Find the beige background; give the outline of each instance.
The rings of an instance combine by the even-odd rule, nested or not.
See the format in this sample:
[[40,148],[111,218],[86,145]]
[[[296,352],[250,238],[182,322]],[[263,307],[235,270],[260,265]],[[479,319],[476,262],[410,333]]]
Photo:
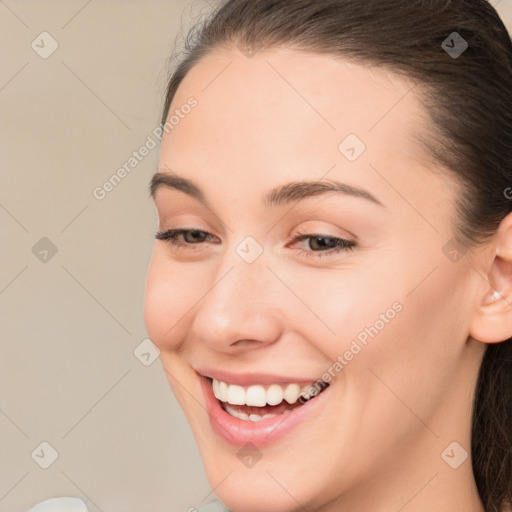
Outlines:
[[[23,512],[40,500],[54,496],[77,496],[85,500],[91,512],[181,512],[212,498],[188,424],[173,396],[158,359],[146,367],[133,353],[146,337],[142,313],[144,283],[157,221],[146,187],[157,165],[157,146],[101,201],[92,196],[94,188],[102,185],[144,143],[158,123],[167,73],[167,64],[176,35],[185,33],[191,22],[208,13],[207,0],[114,1],[110,0],[46,1],[0,0],[0,39],[3,51],[0,75],[1,144],[2,166],[0,197],[1,260],[0,289],[2,352],[0,360],[0,512]],[[493,0],[508,26],[512,28],[512,0]],[[56,51],[45,60],[30,47],[34,40],[40,53],[51,48],[48,36],[37,37],[45,30],[59,43]],[[38,465],[50,460],[51,450],[40,443],[48,442],[59,456],[46,470]],[[46,236],[58,251],[53,255],[48,248],[41,239]]]

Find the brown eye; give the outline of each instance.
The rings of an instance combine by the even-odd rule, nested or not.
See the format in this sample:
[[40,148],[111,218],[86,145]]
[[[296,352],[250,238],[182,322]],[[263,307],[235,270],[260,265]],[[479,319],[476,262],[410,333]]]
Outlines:
[[183,238],[186,242],[191,243],[195,243],[199,242],[204,241],[208,235],[206,232],[197,230],[188,230],[182,232]]
[[[179,246],[196,245],[214,237],[211,234],[201,230],[172,229],[164,231],[160,231],[155,235],[155,239],[167,241],[172,245]],[[183,242],[177,237],[183,237]]]
[[344,251],[354,250],[356,244],[348,240],[336,237],[332,237],[319,234],[300,234],[293,239],[294,242],[299,242],[310,239],[308,245],[310,250],[298,249],[300,254],[306,256],[310,256],[314,254],[319,257],[326,255],[335,254]]

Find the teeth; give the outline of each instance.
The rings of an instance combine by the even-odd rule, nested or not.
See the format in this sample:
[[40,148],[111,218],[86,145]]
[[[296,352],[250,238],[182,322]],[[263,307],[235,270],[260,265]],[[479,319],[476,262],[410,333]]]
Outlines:
[[267,401],[267,395],[266,391],[264,387],[259,385],[255,385],[248,388],[245,394],[245,403],[250,406],[256,406],[261,407],[266,405]]
[[258,421],[276,416],[276,414],[269,413],[261,416],[257,414],[251,414],[249,415],[245,413],[236,411],[235,409],[230,407],[229,405],[225,405],[225,410],[231,415],[237,418],[242,420],[255,422]]
[[282,402],[284,398],[284,394],[283,389],[280,385],[274,384],[267,389],[266,396],[266,400],[269,405],[277,405]]
[[296,402],[298,398],[301,391],[300,386],[297,384],[289,384],[286,388],[285,392],[284,393],[284,399],[290,404],[292,404]]
[[[272,384],[266,388],[261,385],[255,385],[245,388],[238,385],[229,385],[224,382],[213,379],[212,386],[215,397],[219,400],[234,405],[245,405],[249,406],[262,407],[266,405],[278,405],[284,400],[290,404],[294,404],[302,393],[307,394],[307,390],[311,388],[311,385],[307,385],[302,388],[297,383],[288,384],[285,388],[278,384]],[[251,421],[257,421],[263,417],[258,416],[258,419],[248,419]]]
[[218,388],[218,392],[221,396],[225,396],[226,398],[222,401],[227,401],[227,398],[228,388],[227,384],[223,382],[219,382]]
[[236,385],[229,385],[228,388],[227,398],[227,402],[234,405],[244,405],[246,402],[246,393],[243,387]]
[[236,411],[236,410],[230,407],[227,405],[223,406],[225,407],[226,412],[233,416],[243,420],[249,421],[249,415],[245,413]]

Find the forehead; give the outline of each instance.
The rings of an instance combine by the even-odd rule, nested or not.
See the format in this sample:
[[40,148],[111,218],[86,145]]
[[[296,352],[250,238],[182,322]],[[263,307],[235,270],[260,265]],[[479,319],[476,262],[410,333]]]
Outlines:
[[191,133],[203,140],[230,138],[233,144],[244,144],[245,151],[265,145],[270,152],[296,148],[316,154],[330,147],[337,151],[340,141],[352,132],[367,145],[378,148],[381,155],[392,139],[400,138],[401,153],[410,148],[412,157],[418,152],[413,135],[428,124],[427,115],[417,98],[418,89],[415,83],[393,73],[386,69],[324,55],[281,49],[266,50],[247,57],[236,49],[218,49],[207,55],[188,72],[177,91],[170,109],[170,115],[193,95],[199,103],[188,118],[173,129],[168,137],[181,147],[189,142]]
[[[198,104],[186,115],[182,113],[179,120],[163,138],[159,165],[161,169],[171,168],[198,181],[208,180],[213,186],[238,185],[254,191],[266,189],[273,183],[295,179],[320,179],[325,175],[351,183],[382,187],[382,178],[375,174],[386,174],[388,181],[398,183],[405,172],[409,183],[401,182],[401,193],[411,197],[418,193],[418,179],[412,179],[412,173],[423,173],[422,182],[441,179],[426,170],[428,158],[414,136],[424,132],[430,125],[427,112],[419,101],[419,88],[414,82],[383,68],[329,56],[286,49],[274,49],[258,52],[249,57],[235,49],[218,49],[207,55],[189,71],[177,90],[168,116],[175,114],[193,96]],[[351,160],[344,154],[347,139],[360,155],[357,159]]]

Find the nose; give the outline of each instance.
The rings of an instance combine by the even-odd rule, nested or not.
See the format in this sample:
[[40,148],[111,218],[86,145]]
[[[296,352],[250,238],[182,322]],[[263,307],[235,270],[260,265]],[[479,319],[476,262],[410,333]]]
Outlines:
[[205,294],[198,305],[192,327],[192,337],[215,351],[233,353],[250,350],[275,343],[280,337],[282,330],[282,322],[285,317],[282,308],[283,291],[279,289],[279,282],[273,274],[266,266],[264,256],[251,263],[245,262],[236,255],[225,259],[222,265],[218,266],[211,280],[205,287]]

